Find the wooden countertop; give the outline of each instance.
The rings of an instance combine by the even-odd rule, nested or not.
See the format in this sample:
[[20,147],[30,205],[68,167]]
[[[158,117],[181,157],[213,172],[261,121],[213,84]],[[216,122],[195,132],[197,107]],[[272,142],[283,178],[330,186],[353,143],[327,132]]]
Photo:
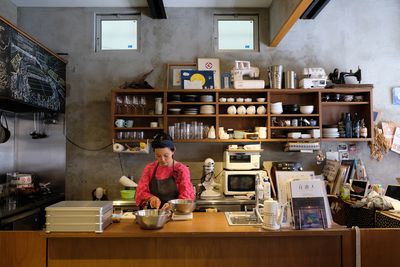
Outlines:
[[260,226],[229,226],[226,220],[224,213],[219,212],[215,213],[199,212],[201,213],[193,213],[193,220],[183,221],[169,221],[162,229],[156,230],[142,230],[134,220],[123,220],[119,223],[114,223],[106,228],[103,233],[81,232],[62,232],[42,233],[47,238],[74,238],[78,237],[87,238],[89,237],[94,238],[110,237],[131,238],[162,237],[205,237],[209,236],[218,237],[255,237],[278,236],[321,236],[340,235],[352,230],[339,226],[328,229],[304,230],[283,229],[275,231],[265,230]]

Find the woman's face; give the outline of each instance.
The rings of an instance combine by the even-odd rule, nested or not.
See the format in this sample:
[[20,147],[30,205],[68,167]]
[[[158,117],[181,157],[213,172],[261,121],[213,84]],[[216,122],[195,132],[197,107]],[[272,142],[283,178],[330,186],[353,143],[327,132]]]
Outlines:
[[169,148],[156,148],[155,151],[155,155],[156,159],[161,166],[167,166],[172,164],[173,162],[173,156],[174,152]]

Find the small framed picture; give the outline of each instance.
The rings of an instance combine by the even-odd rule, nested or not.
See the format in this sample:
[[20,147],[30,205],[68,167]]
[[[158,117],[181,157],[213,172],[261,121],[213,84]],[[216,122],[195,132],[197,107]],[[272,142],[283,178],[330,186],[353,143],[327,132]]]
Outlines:
[[211,71],[213,71],[213,75],[214,85],[213,85],[215,89],[221,89],[221,85],[220,66],[220,62],[219,58],[198,58],[197,64],[198,66],[198,70]]
[[394,87],[392,93],[392,101],[393,105],[400,105],[400,87]]
[[171,63],[167,64],[167,71],[168,75],[167,76],[167,88],[170,89],[183,89],[183,85],[181,83],[181,71],[184,70],[197,70],[197,64],[195,63],[180,63],[172,64],[174,63]]

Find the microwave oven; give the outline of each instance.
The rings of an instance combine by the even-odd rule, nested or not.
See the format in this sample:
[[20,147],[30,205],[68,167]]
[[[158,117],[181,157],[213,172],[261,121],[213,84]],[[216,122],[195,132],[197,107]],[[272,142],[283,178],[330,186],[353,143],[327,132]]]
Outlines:
[[225,170],[223,174],[223,191],[225,195],[241,195],[254,194],[255,190],[256,178],[259,177],[261,185],[263,185],[264,179],[267,178],[267,173],[262,170]]
[[260,152],[247,152],[249,151],[240,152],[224,151],[223,158],[223,168],[229,170],[245,170],[260,169]]

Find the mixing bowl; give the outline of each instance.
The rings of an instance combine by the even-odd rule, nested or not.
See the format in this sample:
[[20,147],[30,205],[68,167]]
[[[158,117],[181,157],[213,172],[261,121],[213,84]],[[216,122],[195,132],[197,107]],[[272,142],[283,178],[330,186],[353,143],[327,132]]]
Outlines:
[[191,212],[195,209],[196,205],[195,201],[194,200],[180,199],[174,199],[167,202],[171,205],[172,210],[182,214],[186,214]]
[[137,211],[134,213],[136,217],[136,221],[142,229],[161,229],[170,219],[172,215],[172,211],[153,209],[149,209],[145,210],[141,210]]

